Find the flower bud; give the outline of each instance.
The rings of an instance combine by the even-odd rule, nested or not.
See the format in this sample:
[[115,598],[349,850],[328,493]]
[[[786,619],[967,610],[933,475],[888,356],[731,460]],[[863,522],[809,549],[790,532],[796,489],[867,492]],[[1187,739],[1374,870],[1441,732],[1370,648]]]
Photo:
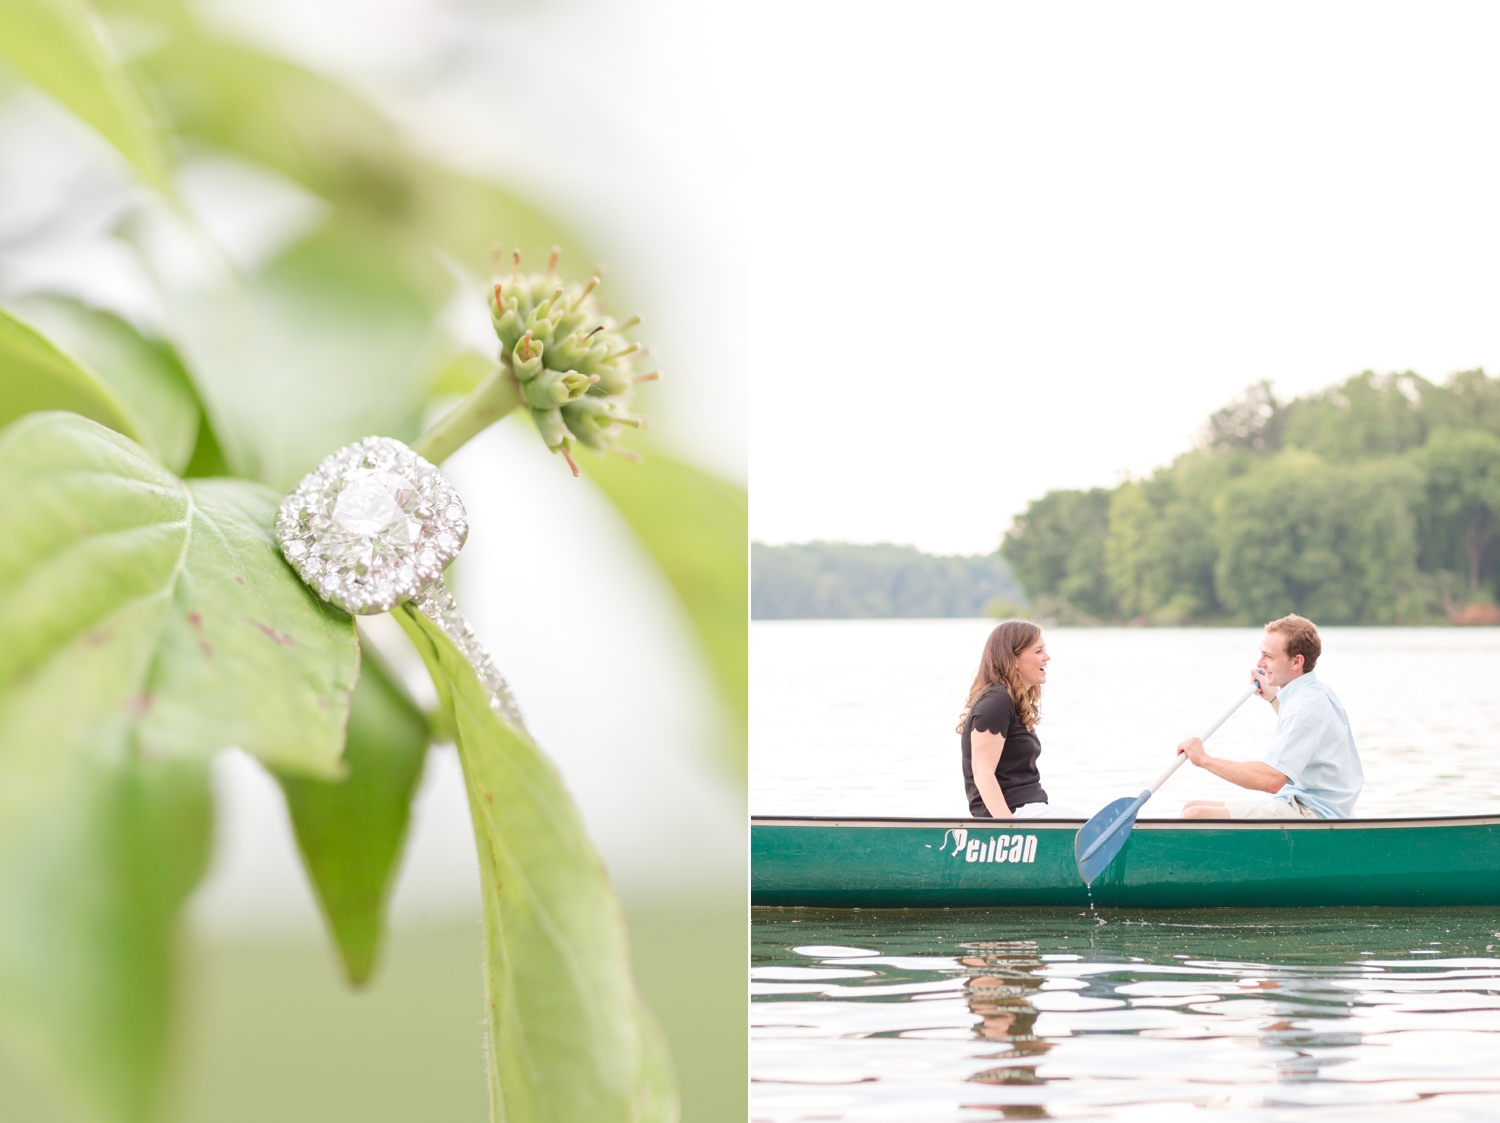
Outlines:
[[533,409],[549,409],[577,399],[584,395],[597,380],[597,376],[586,376],[574,371],[558,371],[544,369],[532,379],[521,383],[523,397]]
[[584,445],[599,451],[614,449],[621,425],[640,427],[640,421],[622,412],[615,407],[612,399],[590,394],[562,407],[562,417],[569,431]]
[[527,317],[525,324],[527,330],[544,343],[551,343],[564,311],[560,299],[563,290],[559,288],[550,296],[535,306]]
[[569,453],[574,439],[602,452],[610,449],[630,455],[614,443],[622,427],[641,424],[627,412],[635,384],[646,376],[636,375],[633,362],[644,352],[623,334],[640,322],[638,316],[622,323],[601,314],[596,296],[600,279],[596,275],[585,285],[563,283],[555,275],[556,251],[545,273],[522,274],[519,253],[515,253],[509,278],[496,278],[490,300],[491,319],[500,342],[501,361],[513,374],[546,445],[572,462]]
[[528,330],[516,344],[512,352],[511,361],[512,369],[518,381],[523,385],[536,378],[543,368],[543,344],[532,338],[532,333]]
[[571,443],[571,435],[558,407],[543,409],[532,408],[531,412],[538,430],[547,446],[554,451],[564,447]]
[[523,333],[516,294],[504,294],[501,284],[497,283],[493,288],[489,302],[492,324],[501,343],[502,352],[507,352],[512,349]]
[[594,344],[591,332],[588,336],[573,330],[565,336],[558,338],[549,352],[547,364],[559,370],[576,370],[582,373],[592,373],[600,360],[608,353],[603,344]]
[[601,366],[594,372],[599,379],[598,386],[603,394],[613,397],[625,398],[632,392],[635,384],[635,375],[628,363],[610,363]]

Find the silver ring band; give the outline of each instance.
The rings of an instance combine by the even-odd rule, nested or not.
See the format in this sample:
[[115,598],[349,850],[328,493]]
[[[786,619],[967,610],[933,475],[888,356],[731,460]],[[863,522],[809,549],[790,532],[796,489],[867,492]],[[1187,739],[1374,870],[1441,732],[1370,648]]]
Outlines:
[[306,584],[327,601],[357,615],[378,614],[409,601],[452,639],[489,693],[491,710],[517,730],[526,729],[512,692],[443,581],[443,571],[459,553],[469,532],[465,510],[454,488],[438,469],[398,440],[370,436],[330,454],[283,500],[277,515],[276,536],[284,556]]
[[501,719],[524,733],[526,728],[519,707],[505,679],[467,621],[458,609],[451,592],[440,577],[414,602],[414,606],[447,634],[475,671],[481,683],[490,693],[489,706]]

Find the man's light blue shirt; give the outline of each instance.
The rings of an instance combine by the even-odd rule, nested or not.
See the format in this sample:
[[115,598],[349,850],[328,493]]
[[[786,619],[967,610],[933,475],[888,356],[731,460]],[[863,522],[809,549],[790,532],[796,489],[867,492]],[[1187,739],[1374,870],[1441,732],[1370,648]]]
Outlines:
[[1288,782],[1272,798],[1289,801],[1293,797],[1322,818],[1350,818],[1363,785],[1363,773],[1346,713],[1332,691],[1309,671],[1281,688],[1278,694],[1279,714],[1270,750],[1262,759],[1267,764],[1288,777]]

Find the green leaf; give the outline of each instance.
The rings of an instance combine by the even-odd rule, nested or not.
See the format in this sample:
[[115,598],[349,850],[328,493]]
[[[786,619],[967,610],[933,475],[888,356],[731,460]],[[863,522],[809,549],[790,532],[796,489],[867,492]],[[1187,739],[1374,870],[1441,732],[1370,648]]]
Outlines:
[[26,301],[18,308],[32,324],[43,330],[112,387],[142,424],[148,438],[141,442],[153,449],[168,468],[180,474],[191,458],[198,435],[202,410],[187,374],[173,349],[163,342],[143,337],[133,326],[115,315],[93,309],[73,301],[50,298]]
[[652,1011],[638,995],[634,1007],[642,1045],[641,1075],[635,1098],[632,1102],[630,1120],[637,1121],[661,1120],[676,1123],[680,1117],[680,1100],[669,1045],[665,1034]]
[[745,489],[666,455],[658,449],[649,449],[644,463],[638,465],[619,459],[586,460],[586,471],[632,526],[665,573],[688,612],[736,725],[725,738],[734,776],[743,783],[746,775],[748,640],[748,509]]
[[36,760],[52,747],[0,737],[0,800],[13,805],[16,794],[26,795],[25,815],[0,824],[0,1047],[19,1068],[38,1074],[63,1113],[81,1108],[87,1118],[133,1123],[155,1116],[170,1039],[169,1025],[177,989],[176,950],[181,906],[206,871],[211,841],[211,808],[206,765],[200,761],[147,759],[125,736],[102,737],[68,760],[61,783],[35,788]]
[[358,987],[370,979],[383,933],[384,909],[398,866],[407,827],[411,800],[419,781],[430,736],[426,719],[374,653],[365,649],[361,676],[353,693],[344,758],[348,776],[335,782],[279,775],[304,865],[338,948],[349,981]]
[[415,437],[415,420],[436,367],[435,309],[413,264],[347,225],[334,224],[317,232],[241,284],[225,277],[221,286],[203,287],[163,269],[158,278],[173,321],[176,342],[206,409],[223,455],[235,474],[255,478],[285,493],[331,451],[371,434]]
[[114,146],[152,186],[167,192],[166,158],[158,142],[147,107],[119,65],[108,36],[92,8],[81,0],[6,0],[0,7],[0,55],[25,78],[69,108]]
[[[150,460],[136,444],[76,414],[40,413],[21,418],[0,434],[0,744],[44,747],[36,783],[57,781],[70,758],[103,740],[122,739],[150,759],[204,758],[221,748],[234,745],[276,767],[326,776],[337,774],[350,692],[357,676],[358,649],[351,618],[317,599],[281,559],[271,532],[278,498],[265,487],[237,480],[179,481]],[[0,787],[0,821],[24,811],[26,793]]]
[[102,0],[103,11],[150,24],[161,40],[134,63],[150,78],[179,134],[199,147],[234,153],[274,169],[317,194],[342,217],[356,220],[373,236],[394,237],[422,251],[436,244],[474,271],[487,273],[490,242],[496,238],[540,256],[555,242],[581,255],[581,241],[553,216],[510,192],[451,171],[415,153],[388,119],[335,81],[205,28],[183,0]]
[[624,919],[604,870],[557,775],[529,738],[502,723],[489,706],[487,694],[464,658],[436,625],[408,605],[394,614],[423,656],[453,725],[467,787],[480,864],[484,923],[487,1050],[492,1119],[509,1123],[574,1120],[610,1121],[676,1120],[677,1105],[660,1036],[643,1016],[631,976]]
[[180,906],[205,869],[210,831],[206,767],[211,752],[232,744],[284,768],[331,774],[337,769],[348,697],[359,663],[352,622],[313,597],[282,562],[270,533],[277,497],[259,485],[229,479],[182,484],[126,438],[74,413],[30,413],[0,432],[0,1046],[93,1117],[130,1123],[149,1117],[156,1101],[172,997],[173,938]]
[[44,410],[66,410],[86,416],[128,436],[143,439],[143,427],[121,397],[108,383],[30,324],[0,308],[0,427],[29,412]]

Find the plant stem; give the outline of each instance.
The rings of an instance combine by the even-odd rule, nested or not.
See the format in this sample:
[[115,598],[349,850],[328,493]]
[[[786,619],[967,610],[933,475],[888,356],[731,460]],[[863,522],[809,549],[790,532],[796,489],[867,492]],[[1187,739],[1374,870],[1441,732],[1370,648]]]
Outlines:
[[473,391],[457,406],[423,434],[413,446],[413,450],[433,464],[439,464],[475,436],[522,405],[519,388],[508,366],[502,365]]

